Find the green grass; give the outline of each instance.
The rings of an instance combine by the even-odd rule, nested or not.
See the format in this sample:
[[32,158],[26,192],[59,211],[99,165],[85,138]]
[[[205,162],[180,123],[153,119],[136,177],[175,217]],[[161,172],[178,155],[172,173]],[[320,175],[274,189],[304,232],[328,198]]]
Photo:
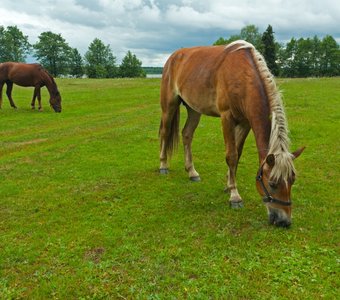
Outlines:
[[[293,224],[289,231],[268,225],[266,211],[255,188],[255,176],[257,168],[257,154],[252,134],[247,140],[238,173],[239,190],[245,201],[245,208],[239,211],[229,210],[227,195],[223,193],[226,169],[220,119],[203,117],[197,130],[193,145],[195,165],[202,178],[200,183],[190,183],[184,170],[183,150],[179,149],[171,161],[171,173],[167,176],[158,175],[159,157],[158,129],[160,120],[159,95],[160,79],[108,80],[67,79],[57,80],[63,99],[63,112],[57,115],[49,107],[45,89],[43,95],[44,112],[30,111],[31,89],[14,86],[14,98],[19,110],[11,109],[5,96],[0,117],[0,299],[193,299],[224,299],[228,298],[255,299],[335,299],[339,294],[339,162],[340,79],[299,79],[278,81],[283,92],[292,141],[292,151],[305,144],[306,150],[296,162],[298,178],[293,190]],[[186,118],[183,109],[181,123]]]

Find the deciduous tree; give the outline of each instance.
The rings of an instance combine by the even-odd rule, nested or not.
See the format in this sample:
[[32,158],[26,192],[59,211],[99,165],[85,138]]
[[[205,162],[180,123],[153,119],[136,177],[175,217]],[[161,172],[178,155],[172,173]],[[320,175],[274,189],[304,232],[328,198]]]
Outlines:
[[39,41],[33,46],[35,50],[34,55],[37,59],[53,76],[57,76],[62,74],[66,74],[68,70],[68,66],[70,55],[71,49],[63,37],[59,34],[52,33],[51,31],[41,33],[39,37],[38,36]]
[[254,25],[247,25],[241,29],[240,36],[241,39],[246,41],[254,45],[257,50],[261,52],[263,51],[262,36],[258,29],[259,28]]
[[119,68],[119,73],[121,77],[145,77],[145,73],[142,68],[142,63],[136,56],[130,52],[132,51],[128,51],[126,55],[123,59],[121,64]]
[[28,37],[23,34],[21,30],[19,30],[17,26],[9,26],[6,28],[0,25],[0,62],[10,61],[19,62],[24,62],[31,48],[31,46],[28,41]]
[[320,67],[321,75],[324,76],[339,76],[340,74],[340,50],[339,45],[333,37],[329,35],[327,35],[322,39],[320,47]]
[[86,73],[88,77],[93,78],[112,78],[117,76],[116,58],[113,54],[110,45],[105,45],[99,38],[95,38],[89,46],[88,50],[85,55],[86,67]]
[[225,45],[237,40],[244,40],[254,45],[256,49],[262,52],[263,47],[262,42],[262,36],[259,32],[259,28],[254,25],[248,25],[244,27],[243,27],[240,32],[239,34],[232,35],[228,38],[224,39],[225,38],[221,37],[216,41],[215,41],[214,45]]

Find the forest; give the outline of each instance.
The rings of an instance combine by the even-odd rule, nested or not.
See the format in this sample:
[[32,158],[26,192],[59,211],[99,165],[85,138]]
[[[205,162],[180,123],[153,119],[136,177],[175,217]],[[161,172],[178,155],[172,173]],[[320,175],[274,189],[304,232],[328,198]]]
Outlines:
[[218,45],[223,45],[239,39],[245,40],[251,43],[261,52],[265,59],[269,68],[274,75],[282,77],[331,77],[340,75],[340,51],[339,44],[331,35],[327,35],[321,39],[317,36],[306,38],[291,38],[287,43],[280,43],[275,40],[274,32],[272,26],[268,25],[267,29],[261,34],[255,25],[249,25],[241,29],[240,33],[229,37],[225,39],[221,37],[213,44]]
[[91,42],[84,56],[81,55],[78,49],[70,47],[66,40],[59,34],[54,33],[50,31],[44,32],[39,35],[38,40],[35,44],[31,45],[28,40],[28,36],[24,35],[22,31],[16,26],[9,26],[6,28],[0,25],[0,63],[6,61],[25,62],[28,55],[32,56],[54,76],[58,77],[65,76],[79,78],[85,76],[89,78],[143,77],[146,75],[142,67],[142,62],[130,51],[127,52],[120,65],[117,64],[117,59],[114,55],[110,45],[106,45],[100,39],[96,38]]
[[[75,48],[70,47],[67,41],[59,34],[48,31],[40,34],[36,43],[30,44],[26,35],[16,26],[0,27],[0,62],[10,61],[25,62],[28,56],[34,57],[36,61],[42,65],[54,76],[59,76],[98,78],[134,77],[145,77],[146,73],[150,74],[161,73],[162,66],[155,68],[142,66],[142,62],[131,51],[127,52],[120,65],[117,64],[117,59],[114,55],[110,45],[106,45],[102,40],[95,38],[90,44],[84,56]],[[253,44],[263,55],[271,72],[276,76],[283,77],[332,77],[340,75],[340,47],[334,37],[327,35],[321,38],[317,36],[302,38],[292,37],[289,41],[282,43],[275,40],[275,32],[270,24],[262,34],[255,25],[247,25],[237,34],[225,38],[220,37],[213,45],[223,45],[239,39],[245,40]]]

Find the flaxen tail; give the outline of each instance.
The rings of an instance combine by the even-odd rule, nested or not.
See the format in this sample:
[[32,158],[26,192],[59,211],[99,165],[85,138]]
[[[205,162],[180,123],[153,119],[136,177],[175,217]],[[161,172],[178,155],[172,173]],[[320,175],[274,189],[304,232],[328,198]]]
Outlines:
[[[173,153],[177,150],[179,141],[179,132],[180,112],[180,105],[178,105],[172,119],[171,118],[170,124],[168,130],[166,130],[167,133],[165,137],[164,136],[165,149],[167,157],[171,157]],[[161,120],[160,128],[159,131],[159,135],[161,135],[161,133],[163,126],[163,121]],[[162,139],[161,142],[162,144]]]

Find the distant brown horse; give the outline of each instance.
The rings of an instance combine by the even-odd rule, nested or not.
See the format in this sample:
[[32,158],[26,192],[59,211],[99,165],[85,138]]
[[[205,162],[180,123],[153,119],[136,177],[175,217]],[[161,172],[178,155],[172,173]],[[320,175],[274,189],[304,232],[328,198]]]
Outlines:
[[230,205],[235,208],[242,207],[243,203],[238,191],[236,183],[236,171],[245,140],[250,130],[254,132],[259,159],[259,167],[256,178],[256,186],[267,208],[270,223],[287,228],[291,223],[291,187],[295,179],[295,172],[293,160],[301,154],[304,148],[300,149],[292,154],[289,151],[289,143],[286,119],[280,95],[276,87],[275,81],[264,60],[254,46],[244,41],[237,41],[225,46],[198,47],[177,50],[167,61],[164,68],[161,87],[161,103],[162,115],[160,129],[160,174],[168,174],[168,165],[167,160],[177,146],[179,133],[179,116],[181,103],[185,105],[188,115],[182,134],[185,153],[185,168],[191,180],[199,181],[200,177],[194,166],[192,159],[191,144],[194,132],[200,120],[202,114],[221,118],[226,151],[226,161],[229,167],[227,179],[227,188],[230,192]]
[[38,97],[39,106],[39,110],[42,110],[41,101],[41,87],[46,86],[50,95],[49,101],[55,112],[61,112],[61,96],[59,92],[56,84],[52,76],[39,64],[30,64],[11,62],[6,62],[4,63],[0,63],[0,109],[2,105],[2,92],[3,86],[6,82],[7,88],[6,93],[10,103],[13,108],[16,108],[12,96],[12,89],[14,84],[25,87],[34,87],[34,91],[32,100],[31,105],[33,110],[35,107],[35,101]]

